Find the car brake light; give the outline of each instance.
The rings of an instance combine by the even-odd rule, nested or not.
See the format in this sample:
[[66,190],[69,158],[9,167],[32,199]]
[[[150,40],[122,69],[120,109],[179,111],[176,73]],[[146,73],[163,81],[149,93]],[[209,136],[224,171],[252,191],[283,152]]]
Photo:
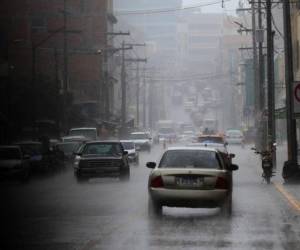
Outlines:
[[159,176],[155,177],[155,178],[151,180],[151,187],[157,188],[159,187],[163,187],[164,185],[163,181],[161,176]]
[[221,177],[218,177],[216,181],[216,183],[215,188],[218,189],[229,189],[228,182],[225,178]]

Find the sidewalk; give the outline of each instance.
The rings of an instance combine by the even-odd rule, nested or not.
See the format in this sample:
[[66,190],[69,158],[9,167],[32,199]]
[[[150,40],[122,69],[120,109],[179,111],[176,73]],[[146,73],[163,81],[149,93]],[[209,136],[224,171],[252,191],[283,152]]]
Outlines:
[[[282,177],[282,171],[284,162],[287,160],[287,145],[285,141],[282,145],[277,145],[276,152],[276,163],[277,161],[276,168],[276,174],[277,175],[272,178],[273,183],[278,184],[280,187],[282,184],[282,188],[295,198],[297,201],[294,202],[299,203],[299,207],[300,205],[300,181],[297,183],[290,184],[286,184],[285,185],[284,180]],[[299,160],[300,160],[298,155],[298,162],[300,162]]]

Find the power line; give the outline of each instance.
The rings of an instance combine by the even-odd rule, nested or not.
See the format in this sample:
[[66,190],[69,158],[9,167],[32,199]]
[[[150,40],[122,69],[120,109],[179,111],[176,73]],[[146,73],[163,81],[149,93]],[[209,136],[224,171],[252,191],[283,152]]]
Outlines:
[[175,82],[182,81],[199,80],[216,79],[228,76],[232,75],[231,74],[235,75],[238,73],[236,72],[229,72],[225,74],[211,75],[200,75],[200,73],[197,77],[196,75],[185,78],[181,78],[176,79],[172,78],[158,78],[154,79],[154,78],[150,76],[146,76],[147,79],[151,79],[153,81],[168,81]]
[[116,16],[125,15],[135,15],[154,14],[160,13],[173,12],[186,10],[193,9],[197,9],[197,8],[209,6],[230,1],[231,0],[224,0],[222,1],[217,1],[209,3],[201,4],[202,5],[189,6],[181,8],[177,8],[161,9],[155,9],[143,10],[125,11],[116,11],[115,14]]

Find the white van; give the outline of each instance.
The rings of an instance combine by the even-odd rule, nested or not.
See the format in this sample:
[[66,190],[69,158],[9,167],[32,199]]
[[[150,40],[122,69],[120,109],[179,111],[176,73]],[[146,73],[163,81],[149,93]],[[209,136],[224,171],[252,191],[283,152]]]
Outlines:
[[69,131],[69,136],[83,136],[90,140],[96,140],[98,139],[97,128],[93,127],[81,127],[77,128],[71,128]]

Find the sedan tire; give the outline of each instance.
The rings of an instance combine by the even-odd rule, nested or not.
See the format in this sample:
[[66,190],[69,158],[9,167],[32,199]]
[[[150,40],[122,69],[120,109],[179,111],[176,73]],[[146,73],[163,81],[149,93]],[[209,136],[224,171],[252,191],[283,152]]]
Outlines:
[[31,171],[27,170],[25,171],[24,171],[20,177],[20,181],[23,182],[28,182],[30,178],[30,172]]
[[231,195],[227,198],[226,199],[221,207],[221,214],[225,216],[230,217],[232,214],[232,197]]
[[149,198],[148,203],[148,215],[151,217],[158,217],[162,215],[162,205],[154,201],[153,199]]
[[76,179],[77,183],[82,183],[86,181],[88,179],[84,177],[79,174],[81,173],[75,172],[74,171],[74,175]]
[[119,180],[126,182],[130,180],[130,172],[128,169],[127,171],[122,173],[119,178],[121,179]]

